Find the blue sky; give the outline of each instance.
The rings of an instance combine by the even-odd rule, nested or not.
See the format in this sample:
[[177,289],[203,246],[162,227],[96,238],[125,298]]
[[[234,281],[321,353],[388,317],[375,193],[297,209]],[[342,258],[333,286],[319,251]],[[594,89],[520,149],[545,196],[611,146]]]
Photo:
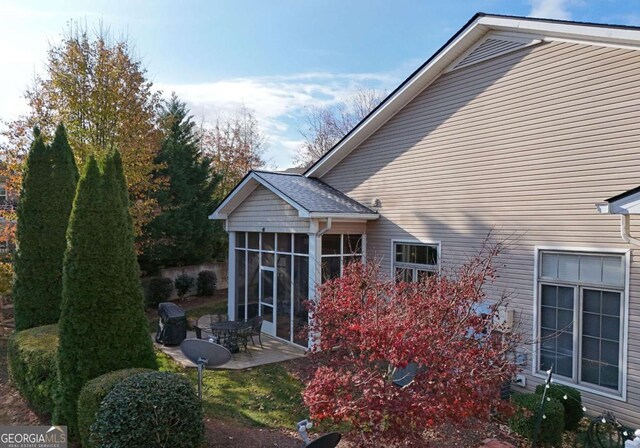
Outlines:
[[447,1],[371,0],[304,0],[150,1],[0,0],[0,119],[10,119],[26,110],[21,94],[34,73],[42,72],[48,44],[57,42],[68,20],[82,20],[92,27],[101,21],[117,34],[125,34],[133,41],[156,87],[167,94],[173,91],[188,102],[195,116],[211,121],[232,111],[243,103],[254,110],[269,141],[267,158],[272,168],[290,167],[294,152],[302,140],[299,130],[304,126],[304,111],[310,107],[328,105],[345,98],[359,84],[390,91],[434,52],[478,11],[482,12],[631,25],[640,25],[640,0],[451,0]]

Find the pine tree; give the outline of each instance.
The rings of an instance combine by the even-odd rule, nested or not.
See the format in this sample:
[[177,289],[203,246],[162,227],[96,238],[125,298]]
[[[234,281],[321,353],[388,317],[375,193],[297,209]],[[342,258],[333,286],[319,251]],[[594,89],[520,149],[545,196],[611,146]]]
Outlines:
[[163,211],[147,227],[144,233],[149,239],[141,258],[146,267],[173,266],[199,263],[213,257],[214,239],[213,223],[207,218],[214,208],[213,193],[220,178],[212,174],[211,160],[202,154],[195,131],[195,125],[184,102],[180,101],[174,94],[170,100],[166,102],[161,116],[165,137],[155,163],[164,167],[153,174],[158,178],[165,178],[167,186],[156,193],[155,198]]
[[16,279],[14,289],[16,328],[18,330],[58,322],[62,293],[62,266],[66,243],[66,232],[77,181],[77,171],[64,126],[61,124],[57,127],[52,145],[48,147],[44,144],[43,137],[38,130],[33,131],[35,138],[28,156],[26,171],[18,209],[18,250],[15,263]]
[[102,171],[92,155],[79,182],[69,225],[64,266],[63,295],[58,362],[58,374],[59,384],[56,399],[55,422],[67,425],[71,435],[77,434],[76,403],[82,386],[88,381],[107,372],[132,367],[156,368],[156,363],[144,310],[133,241],[132,219],[128,211],[127,191],[120,158],[118,153],[107,156]]

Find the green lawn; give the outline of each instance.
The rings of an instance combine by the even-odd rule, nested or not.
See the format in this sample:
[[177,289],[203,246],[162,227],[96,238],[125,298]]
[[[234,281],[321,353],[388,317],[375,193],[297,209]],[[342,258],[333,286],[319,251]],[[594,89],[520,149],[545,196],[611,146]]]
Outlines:
[[[203,388],[203,404],[205,415],[210,418],[229,420],[248,426],[295,429],[296,422],[308,417],[308,412],[303,405],[301,397],[302,383],[289,373],[283,364],[273,364],[240,371],[206,371],[204,375]],[[184,373],[197,388],[197,371],[193,369],[182,369],[167,356],[158,352],[158,359],[160,370]]]

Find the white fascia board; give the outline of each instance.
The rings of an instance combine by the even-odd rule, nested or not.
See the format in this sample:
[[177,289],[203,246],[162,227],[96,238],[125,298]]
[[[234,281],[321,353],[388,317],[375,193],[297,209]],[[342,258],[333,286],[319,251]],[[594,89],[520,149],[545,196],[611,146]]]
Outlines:
[[609,203],[605,202],[601,202],[603,203],[596,203],[595,205],[598,212],[598,213],[605,214],[609,214],[610,212]]
[[596,204],[599,213],[616,214],[628,215],[631,214],[640,214],[640,191],[631,195],[609,203],[609,202],[600,203]]
[[260,185],[264,186],[281,199],[289,204],[298,211],[299,217],[304,218],[309,218],[309,212],[300,205],[287,196],[279,190],[274,187],[255,173],[251,172],[217,208],[209,217],[209,219],[225,219]]
[[529,33],[539,34],[550,37],[555,37],[571,39],[590,40],[600,42],[615,43],[623,45],[638,45],[640,42],[640,30],[618,28],[595,25],[578,24],[553,22],[543,20],[529,19],[520,19],[503,17],[487,16],[479,17],[478,23],[489,27],[495,30],[499,30],[512,31],[516,30]]
[[216,219],[226,219],[226,216],[245,200],[254,189],[258,186],[258,182],[252,172],[223,200],[209,217],[209,219],[215,220]]
[[304,176],[320,178],[337,164],[356,147],[377,130],[430,84],[456,59],[488,31],[487,27],[479,25],[479,17],[461,32],[459,36],[438,53],[432,60],[416,73],[377,110],[363,122],[344,140],[335,147],[315,166]]
[[368,214],[362,213],[336,213],[314,212],[310,212],[308,218],[331,218],[347,220],[352,221],[360,221],[375,220],[379,218],[379,214],[375,213]]

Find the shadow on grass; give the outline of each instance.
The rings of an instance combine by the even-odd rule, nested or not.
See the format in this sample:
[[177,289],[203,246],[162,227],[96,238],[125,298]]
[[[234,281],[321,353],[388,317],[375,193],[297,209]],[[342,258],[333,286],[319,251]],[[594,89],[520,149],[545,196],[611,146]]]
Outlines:
[[[243,425],[294,430],[298,421],[308,417],[308,412],[302,402],[301,394],[304,385],[280,364],[272,364],[239,371],[219,371],[207,370],[204,375],[203,386],[203,407],[205,415],[210,418],[234,421]],[[184,374],[197,388],[197,371],[193,369],[183,369],[163,353],[157,351],[157,357],[160,370]]]

